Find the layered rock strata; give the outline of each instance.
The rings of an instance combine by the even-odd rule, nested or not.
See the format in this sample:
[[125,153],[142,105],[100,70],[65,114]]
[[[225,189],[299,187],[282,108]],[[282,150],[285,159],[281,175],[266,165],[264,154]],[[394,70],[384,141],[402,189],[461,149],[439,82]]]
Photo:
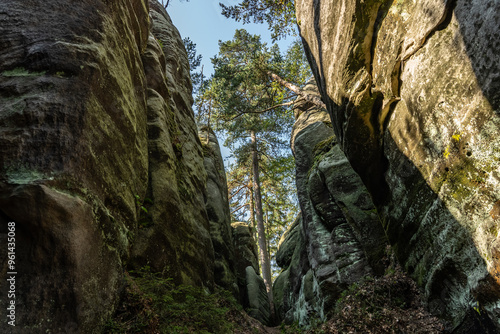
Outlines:
[[[277,262],[284,270],[275,283],[277,314],[288,323],[298,320],[301,325],[307,325],[315,319],[323,319],[343,290],[364,277],[380,274],[383,269],[381,262],[386,245],[386,238],[375,207],[367,190],[358,174],[354,171],[337,143],[327,112],[305,102],[298,101],[295,105],[295,113],[296,121],[293,128],[291,143],[296,162],[296,178],[299,200],[302,214],[284,235],[277,254]],[[310,94],[319,94],[313,81],[303,89]]]
[[[88,0],[68,4],[57,0],[28,2],[16,0],[0,2],[0,245],[6,245],[7,222],[16,222],[16,327],[7,327],[6,321],[1,322],[1,332],[69,332],[98,333],[114,310],[123,281],[123,269],[148,266],[152,270],[174,278],[176,282],[211,287],[214,283],[214,254],[205,202],[206,171],[191,107],[192,102],[188,60],[179,34],[160,3],[141,0],[102,1]],[[1,251],[0,308],[8,309],[6,273],[10,272],[4,247]]]
[[441,0],[412,1],[408,0],[384,1],[343,0],[334,2],[315,0],[298,0],[296,4],[300,32],[323,99],[328,109],[339,145],[368,188],[378,207],[384,227],[400,261],[424,290],[431,311],[447,321],[449,329],[458,332],[484,331],[488,325],[482,315],[486,313],[500,331],[499,217],[500,183],[500,141],[498,134],[500,127],[500,70],[498,26],[500,22],[500,4],[494,0],[475,1]]

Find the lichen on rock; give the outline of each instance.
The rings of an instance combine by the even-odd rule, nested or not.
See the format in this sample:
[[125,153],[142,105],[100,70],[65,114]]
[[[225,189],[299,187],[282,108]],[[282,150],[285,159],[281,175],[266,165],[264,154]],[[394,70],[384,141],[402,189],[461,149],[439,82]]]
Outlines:
[[448,321],[448,330],[463,332],[486,330],[474,308],[482,309],[500,329],[497,259],[492,256],[496,246],[498,221],[490,214],[499,198],[500,143],[497,134],[500,126],[498,76],[500,65],[497,55],[500,43],[497,26],[500,21],[499,6],[496,1],[446,1],[442,0],[410,1],[377,1],[347,0],[330,3],[313,0],[296,1],[297,14],[304,45],[322,96],[332,120],[334,131],[341,148],[366,185],[377,206],[390,242],[404,266],[425,291],[425,295],[433,312]]
[[[133,0],[113,1],[79,1],[70,6],[58,0],[45,1],[37,6],[16,0],[7,0],[0,3],[0,111],[0,152],[0,240],[6,241],[6,223],[12,221],[16,223],[17,270],[16,327],[5,329],[6,321],[0,325],[3,332],[100,332],[116,307],[122,286],[124,270],[145,267],[173,278],[176,282],[211,288],[214,283],[214,253],[205,201],[206,172],[193,114],[188,59],[181,38],[162,6],[156,1]],[[5,296],[6,257],[2,248],[2,269],[0,289]],[[0,306],[6,308],[6,299],[1,298]]]

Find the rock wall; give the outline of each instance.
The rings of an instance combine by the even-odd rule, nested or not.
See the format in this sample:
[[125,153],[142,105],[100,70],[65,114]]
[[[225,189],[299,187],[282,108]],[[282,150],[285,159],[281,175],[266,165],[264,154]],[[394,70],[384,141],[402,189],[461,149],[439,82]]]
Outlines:
[[500,140],[498,136],[500,125],[500,91],[499,68],[500,36],[497,31],[500,20],[500,4],[494,0],[428,0],[424,1],[394,0],[379,1],[345,0],[340,1],[298,0],[296,6],[301,36],[340,146],[354,168],[367,186],[379,210],[383,225],[401,263],[424,290],[431,311],[447,321],[449,329],[458,332],[486,331],[491,324],[483,315],[487,314],[495,326],[500,330],[499,218],[500,182]]
[[[121,0],[115,1],[85,0],[69,3],[60,0],[38,1],[5,0],[0,3],[0,243],[0,284],[1,332],[68,332],[97,333],[113,312],[123,283],[123,269],[149,266],[152,270],[174,278],[176,282],[211,287],[214,283],[214,251],[211,240],[209,219],[205,206],[207,176],[203,162],[202,150],[193,117],[189,66],[181,38],[161,4],[142,0]],[[9,302],[6,297],[10,286],[5,279],[15,270],[16,327],[7,326],[5,311]],[[15,222],[15,268],[8,268],[6,243],[8,222]]]
[[223,160],[221,153],[219,144],[214,132],[207,127],[202,127],[199,132],[199,137],[202,143],[204,158],[204,165],[208,176],[206,186],[206,202],[205,204],[210,224],[210,233],[215,252],[214,271],[214,277],[215,283],[229,291],[232,291],[235,297],[239,299],[239,288],[237,279],[235,246],[239,246],[239,239],[237,244],[233,237],[233,228],[231,225],[231,218],[228,197],[228,193],[226,177]]
[[150,266],[153,271],[162,272],[171,277],[178,283],[212,286],[214,281],[214,252],[210,234],[210,227],[205,205],[207,175],[204,164],[203,154],[191,106],[193,102],[187,55],[180,36],[162,5],[155,1],[150,3],[152,22],[151,32],[143,60],[148,86],[146,91],[148,136],[148,186],[144,195],[139,194],[139,229],[135,236],[131,256],[132,267]]
[[[280,317],[288,323],[298,320],[300,325],[307,325],[316,319],[324,319],[325,315],[334,305],[343,290],[364,277],[382,273],[384,268],[381,262],[387,243],[385,235],[375,207],[367,190],[358,174],[354,171],[337,143],[327,112],[305,102],[296,101],[295,108],[296,121],[293,128],[291,143],[296,162],[296,177],[298,196],[302,214],[284,235],[281,241],[277,255],[277,263],[284,270],[276,280],[274,287],[277,312]],[[310,94],[319,94],[313,80],[303,89]]]
[[210,226],[210,233],[215,255],[214,262],[214,283],[231,292],[250,316],[258,320],[263,324],[269,324],[271,320],[271,315],[266,287],[260,273],[257,251],[257,244],[248,224],[243,222],[230,223],[231,218],[228,197],[227,183],[223,160],[218,141],[213,130],[203,126],[198,133],[203,147],[204,163],[208,176],[206,186],[206,205]]
[[237,222],[231,224],[235,249],[236,267],[236,275],[240,293],[239,298],[240,302],[248,314],[262,323],[267,325],[271,320],[271,315],[267,291],[263,279],[260,275],[260,270],[258,258],[257,244],[253,236],[251,229],[247,223],[241,222]]

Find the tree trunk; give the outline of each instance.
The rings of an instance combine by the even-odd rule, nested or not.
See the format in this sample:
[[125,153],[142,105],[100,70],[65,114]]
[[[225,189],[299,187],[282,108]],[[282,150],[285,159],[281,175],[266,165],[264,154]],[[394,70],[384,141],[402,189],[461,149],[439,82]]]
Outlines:
[[259,163],[257,147],[257,141],[255,131],[251,130],[252,154],[253,187],[254,190],[255,204],[255,214],[257,222],[258,241],[259,251],[259,258],[262,269],[262,275],[267,291],[271,313],[271,319],[274,319],[274,305],[272,287],[272,282],[270,262],[269,254],[267,250],[267,245],[264,222],[263,215],[261,189],[260,191],[259,168]]
[[250,172],[250,177],[251,181],[250,186],[250,219],[252,230],[252,235],[256,241],[257,239],[257,229],[255,217],[255,206],[254,195],[253,188],[254,190],[253,182],[254,184],[253,177],[253,171],[251,167]]

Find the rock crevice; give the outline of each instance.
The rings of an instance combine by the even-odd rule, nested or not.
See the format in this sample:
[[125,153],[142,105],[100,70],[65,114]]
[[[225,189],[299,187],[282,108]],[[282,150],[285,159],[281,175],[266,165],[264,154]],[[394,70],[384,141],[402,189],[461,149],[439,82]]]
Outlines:
[[[498,328],[498,277],[496,253],[498,219],[490,213],[498,200],[500,156],[497,132],[500,126],[498,88],[499,59],[493,55],[498,53],[500,41],[496,26],[500,21],[498,2],[494,1],[374,1],[348,0],[331,3],[314,0],[296,1],[297,16],[304,45],[323,99],[326,103],[339,145],[367,187],[376,205],[389,240],[402,264],[422,288],[433,312],[447,321],[449,330],[459,332],[484,331],[475,309],[479,303]],[[372,59],[369,67],[365,59]],[[491,296],[485,299],[485,290]]]

